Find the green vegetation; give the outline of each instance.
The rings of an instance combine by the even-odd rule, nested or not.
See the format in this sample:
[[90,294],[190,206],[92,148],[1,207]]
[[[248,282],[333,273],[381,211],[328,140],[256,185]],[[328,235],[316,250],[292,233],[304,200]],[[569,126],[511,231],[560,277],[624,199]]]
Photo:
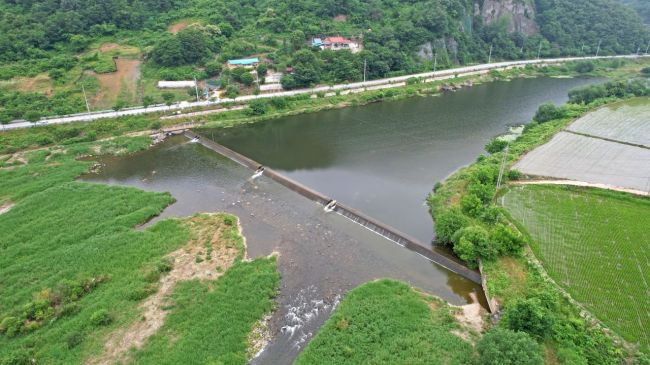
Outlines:
[[536,255],[543,263],[550,276],[598,318],[632,343],[640,343],[645,352],[649,351],[650,337],[645,329],[650,325],[650,317],[643,308],[650,308],[650,298],[646,283],[650,283],[650,271],[647,266],[650,243],[647,233],[647,219],[650,215],[650,200],[632,197],[626,194],[570,187],[536,186],[511,188],[504,198],[505,206],[512,215],[531,236],[531,245]]
[[[66,143],[45,149],[18,152],[0,158],[0,205],[9,202],[16,204],[0,216],[0,364],[55,363],[81,363],[97,356],[103,351],[107,336],[140,320],[142,316],[141,301],[157,291],[159,277],[171,271],[174,264],[164,256],[188,243],[195,234],[192,222],[185,220],[163,220],[144,230],[133,229],[161,212],[173,199],[169,194],[146,192],[131,188],[76,182],[75,178],[87,171],[92,162],[77,160],[80,156],[129,153],[149,147],[150,137],[127,138],[123,137],[97,142],[75,142],[76,136],[64,139]],[[196,281],[179,284],[173,295],[174,304],[161,333],[155,336],[137,356],[140,362],[161,363],[156,357],[163,353],[166,359],[213,358],[206,352],[219,346],[220,362],[245,364],[246,360],[247,335],[253,324],[271,309],[279,278],[273,258],[242,263],[241,258],[217,282],[205,283]],[[222,221],[209,225],[216,231],[223,223],[220,239],[225,245],[243,252],[243,245],[234,216],[218,216]],[[170,353],[167,341],[176,336],[167,331],[186,333]],[[209,342],[204,339],[218,337],[218,341]]]
[[349,292],[334,313],[299,357],[295,364],[430,364],[434,363],[457,364],[468,364],[472,362],[473,356],[472,345],[449,331],[461,329],[452,314],[452,309],[438,299],[426,296],[411,289],[408,285],[390,280],[379,280],[361,286]]
[[[537,25],[519,30],[512,22],[515,15],[507,13],[492,22],[474,13],[484,5],[480,0],[425,0],[421,1],[389,0],[360,1],[268,0],[249,3],[234,3],[225,0],[107,1],[94,0],[66,2],[65,7],[55,0],[0,2],[0,80],[9,81],[0,85],[0,121],[6,122],[18,118],[34,120],[42,116],[84,111],[82,84],[99,76],[101,86],[91,81],[90,95],[100,99],[93,101],[99,108],[122,107],[141,102],[146,95],[160,101],[160,91],[155,88],[155,82],[161,79],[175,80],[196,78],[226,81],[229,77],[220,71],[226,59],[259,56],[267,65],[262,66],[282,73],[291,65],[294,73],[284,76],[281,83],[287,88],[362,80],[365,68],[367,79],[486,62],[492,48],[492,60],[535,58],[540,51],[542,57],[594,54],[600,42],[600,54],[633,53],[650,39],[650,34],[638,16],[615,0],[543,0],[522,2],[527,20]],[[310,45],[311,38],[338,35],[355,39],[364,45],[360,52],[317,50]],[[121,70],[114,57],[143,61],[140,75],[137,69]],[[33,87],[37,75],[47,75],[53,86],[43,90]],[[577,67],[577,72],[589,72],[589,62]],[[183,99],[183,91],[175,91],[176,100]],[[125,79],[128,90],[121,90],[121,79]],[[221,89],[226,90],[228,82],[221,82]],[[125,95],[113,101],[117,93]],[[251,80],[246,75],[244,86]]]
[[[145,347],[134,354],[134,361],[139,364],[172,364],[187,363],[204,364],[208,363],[247,364],[247,338],[254,324],[271,311],[279,280],[279,275],[276,269],[275,258],[265,258],[247,262],[239,261],[214,283],[205,283],[194,281],[179,284],[172,297],[173,307],[159,333],[153,336]],[[211,290],[213,284],[216,288]]]
[[477,344],[477,350],[479,354],[480,364],[485,365],[540,365],[544,363],[540,353],[539,345],[524,332],[516,332],[502,328],[496,327],[483,336]]
[[[488,294],[499,301],[503,309],[503,319],[498,326],[527,333],[543,344],[545,361],[552,363],[618,363],[622,361],[647,361],[645,355],[615,342],[613,338],[580,316],[580,309],[566,298],[555,284],[547,280],[543,270],[523,248],[534,241],[523,228],[516,225],[508,211],[496,204],[501,198],[502,191],[496,191],[496,181],[504,152],[507,166],[512,164],[523,154],[546,142],[576,118],[599,106],[620,99],[634,96],[636,88],[624,89],[622,93],[608,93],[588,103],[568,104],[564,106],[543,105],[537,113],[536,120],[527,125],[523,134],[511,143],[507,151],[490,145],[496,152],[488,156],[480,156],[475,164],[461,170],[435,188],[435,192],[429,199],[439,243],[450,246],[454,252],[471,265],[483,264],[483,273],[487,280]],[[580,282],[587,294],[586,282],[595,276],[594,270],[603,271],[593,261],[600,253],[594,252],[592,258],[585,254],[585,241],[577,237],[575,211],[551,217],[549,213],[557,210],[539,207],[528,207],[546,219],[553,219],[555,223],[543,226],[553,230],[539,233],[545,241],[552,240],[554,249],[553,256],[564,265],[572,263],[571,257],[580,256],[582,275],[564,271],[566,266],[555,268],[568,283]],[[591,297],[575,297],[589,307],[600,301],[619,317],[638,320],[638,309],[648,305],[638,302],[643,296],[643,288],[623,292],[619,268],[600,275],[619,275],[608,283],[621,290],[620,301],[627,301],[626,306],[612,304],[611,293],[598,295],[598,299]],[[575,256],[556,246],[563,235],[575,239]],[[625,216],[634,229],[642,229],[641,219],[648,213],[637,211]],[[646,87],[646,82],[621,80],[607,85],[640,85],[640,91]],[[519,177],[516,171],[506,171],[504,182]],[[620,331],[623,334],[638,333],[638,324]],[[645,272],[643,273],[631,280],[629,285],[638,285]],[[629,262],[628,271],[641,267]],[[584,204],[584,210],[589,206],[599,203],[592,201]],[[609,285],[596,279],[593,285]],[[521,220],[527,225],[529,215]],[[627,308],[627,313],[623,316],[621,308]],[[627,252],[640,252],[641,247]],[[567,197],[563,204],[571,204]],[[638,246],[639,240],[632,239]],[[618,245],[610,248],[616,251]]]

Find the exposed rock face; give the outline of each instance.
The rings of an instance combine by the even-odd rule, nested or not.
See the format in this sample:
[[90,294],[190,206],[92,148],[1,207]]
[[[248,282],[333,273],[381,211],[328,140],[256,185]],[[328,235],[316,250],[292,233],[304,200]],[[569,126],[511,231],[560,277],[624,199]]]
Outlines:
[[507,32],[519,32],[528,35],[539,33],[539,28],[535,20],[535,8],[533,0],[483,0],[482,5],[476,2],[475,9],[475,14],[481,16],[485,24],[491,24],[501,20],[508,23]]

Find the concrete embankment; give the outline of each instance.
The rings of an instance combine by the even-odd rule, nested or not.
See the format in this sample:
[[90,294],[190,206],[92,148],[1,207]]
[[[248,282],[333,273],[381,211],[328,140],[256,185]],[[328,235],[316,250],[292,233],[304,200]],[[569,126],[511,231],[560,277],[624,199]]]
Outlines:
[[[364,227],[369,230],[388,239],[457,274],[477,284],[481,284],[481,275],[477,272],[450,258],[429,249],[422,243],[411,237],[350,207],[337,203],[333,211]],[[301,195],[324,206],[325,206],[334,200],[269,168],[264,168],[263,174],[280,184]],[[259,171],[263,166],[257,162],[209,139],[201,136],[191,131],[186,131],[185,135],[191,139],[197,138],[202,145],[254,171]]]

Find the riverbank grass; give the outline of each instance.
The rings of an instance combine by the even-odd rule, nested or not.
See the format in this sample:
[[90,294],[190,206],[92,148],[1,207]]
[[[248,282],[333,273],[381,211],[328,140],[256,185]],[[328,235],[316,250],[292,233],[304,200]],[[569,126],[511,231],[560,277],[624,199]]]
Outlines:
[[[219,231],[218,240],[234,255],[226,255],[236,263],[212,268],[216,278],[227,269],[218,280],[180,282],[172,291],[172,306],[162,308],[169,313],[164,333],[147,343],[138,357],[139,362],[147,362],[153,354],[175,355],[178,363],[194,358],[200,363],[210,347],[218,347],[224,363],[246,363],[247,336],[256,321],[261,320],[271,309],[278,282],[275,260],[271,258],[246,262],[242,260],[245,247],[235,217],[224,215],[163,220],[143,230],[133,229],[160,213],[175,200],[170,194],[147,192],[132,188],[78,182],[74,179],[88,170],[92,162],[77,160],[82,156],[110,153],[127,153],[149,147],[149,137],[118,138],[100,142],[80,142],[32,151],[22,151],[3,157],[5,164],[0,170],[0,205],[10,207],[0,215],[0,364],[57,363],[73,364],[96,360],[105,350],[108,338],[144,320],[145,304],[164,287],[164,279],[175,274],[174,257],[169,254],[185,250],[188,244],[202,235],[216,236],[205,230],[206,224],[194,224],[201,219],[211,221],[208,227]],[[217,256],[224,252],[204,239],[195,245],[199,251],[191,257],[191,261],[213,262],[215,267],[225,257]],[[165,339],[178,339],[174,333],[181,333],[183,340],[175,342],[174,353],[155,347]]]
[[503,198],[503,204],[520,226],[530,234],[532,247],[537,258],[542,261],[547,272],[555,281],[598,318],[631,343],[639,343],[645,352],[650,352],[650,314],[647,310],[650,306],[650,237],[648,233],[648,218],[650,214],[650,200],[613,192],[573,187],[540,186],[521,186],[510,188]]
[[431,364],[435,363],[454,364],[467,364],[473,361],[473,346],[451,331],[459,331],[461,327],[456,321],[449,306],[441,300],[426,296],[414,290],[406,284],[391,280],[379,280],[361,286],[349,292],[334,313],[296,361],[297,365],[316,364]]

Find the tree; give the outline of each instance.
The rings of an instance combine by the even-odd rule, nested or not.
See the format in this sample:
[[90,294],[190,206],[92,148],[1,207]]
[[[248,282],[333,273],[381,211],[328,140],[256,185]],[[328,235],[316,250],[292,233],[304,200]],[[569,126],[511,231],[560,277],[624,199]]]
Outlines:
[[248,72],[246,72],[240,76],[240,82],[246,86],[251,86],[254,82],[254,78],[252,74]]
[[541,353],[540,346],[529,336],[525,333],[521,332],[516,332],[496,326],[483,336],[477,343],[477,350],[479,354],[479,363],[482,365],[542,365],[544,362]]
[[565,117],[565,109],[561,107],[556,107],[553,103],[545,103],[540,106],[537,111],[533,119],[535,121],[541,124],[552,120],[559,119]]
[[173,94],[169,92],[162,93],[162,98],[167,106],[171,106],[173,103],[175,98],[174,94]]
[[262,77],[266,76],[268,71],[268,67],[266,64],[262,63],[260,63],[257,68],[258,77]]
[[154,97],[147,95],[142,98],[142,103],[145,109],[149,106],[155,103]]
[[441,243],[449,245],[452,244],[452,237],[457,231],[469,225],[470,221],[461,211],[456,208],[446,208],[442,212],[435,215],[435,220],[436,240]]
[[213,60],[208,62],[205,64],[205,70],[206,74],[210,77],[212,77],[216,76],[220,74],[222,69],[222,65],[217,60]]

